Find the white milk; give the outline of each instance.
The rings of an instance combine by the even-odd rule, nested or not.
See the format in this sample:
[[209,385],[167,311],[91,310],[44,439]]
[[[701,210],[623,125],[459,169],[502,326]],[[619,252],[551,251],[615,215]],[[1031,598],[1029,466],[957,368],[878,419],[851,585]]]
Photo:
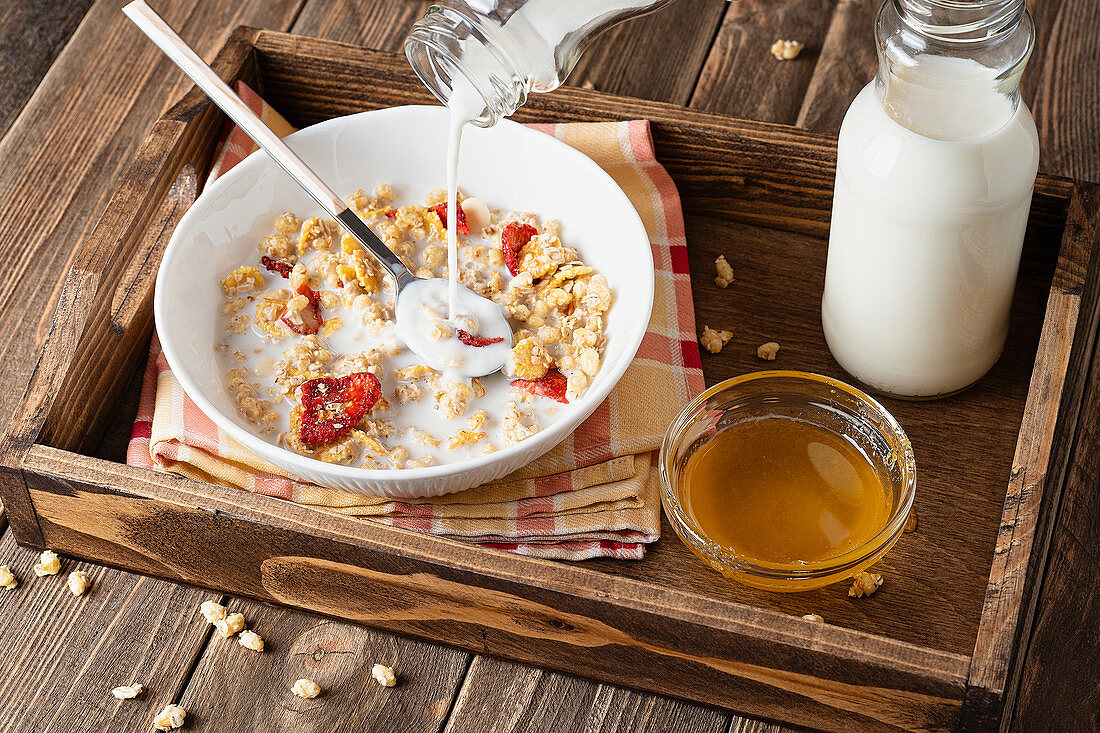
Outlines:
[[841,129],[822,316],[825,337],[834,356],[843,368],[866,385],[898,396],[929,397],[956,392],[977,380],[995,363],[1003,347],[1038,160],[1038,138],[1031,114],[1022,102],[1014,112],[1008,99],[995,92],[994,71],[971,60],[919,56],[919,64],[892,78],[887,99],[880,103],[874,82],[863,89],[850,106]]

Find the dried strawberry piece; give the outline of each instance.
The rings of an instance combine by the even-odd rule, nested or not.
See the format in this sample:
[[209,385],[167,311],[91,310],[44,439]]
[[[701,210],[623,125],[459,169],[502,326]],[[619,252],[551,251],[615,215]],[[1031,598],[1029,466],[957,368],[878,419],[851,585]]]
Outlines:
[[307,283],[302,283],[297,289],[298,294],[305,296],[309,301],[308,306],[297,314],[301,318],[301,322],[294,322],[285,315],[279,319],[296,333],[303,335],[317,334],[324,321],[318,296]]
[[519,273],[518,258],[520,250],[527,244],[530,239],[538,234],[537,229],[529,224],[517,222],[511,222],[503,230],[501,236],[503,258],[510,273],[514,276]]
[[536,395],[550,398],[562,403],[569,404],[566,398],[567,384],[567,378],[558,371],[551,369],[543,377],[537,380],[519,379],[511,381],[510,385]]
[[375,376],[367,372],[360,372],[338,378],[326,377],[312,379],[301,385],[301,401],[302,409],[300,433],[301,442],[312,445],[330,443],[348,433],[381,397],[381,385]]
[[457,334],[461,342],[466,345],[476,347],[482,347],[497,343],[504,341],[503,337],[487,338],[472,334],[462,329],[456,329]]
[[[464,235],[469,235],[469,225],[464,211],[461,206],[456,204],[458,224],[457,227],[457,233]],[[439,217],[444,227],[447,228],[447,204],[443,203],[429,208],[429,211],[435,212]]]
[[279,260],[273,259],[267,256],[261,256],[261,263],[268,271],[277,273],[284,278],[289,278],[292,267],[289,263]]
[[391,209],[383,213],[384,215],[392,219],[396,219],[397,213],[397,209]]

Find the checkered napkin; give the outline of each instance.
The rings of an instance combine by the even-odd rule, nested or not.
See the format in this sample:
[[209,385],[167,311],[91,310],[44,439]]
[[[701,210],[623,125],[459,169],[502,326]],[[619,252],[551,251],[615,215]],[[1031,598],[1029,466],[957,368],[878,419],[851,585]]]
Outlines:
[[[554,449],[508,477],[471,490],[432,499],[396,500],[349,493],[304,483],[251,453],[227,436],[189,400],[171,372],[154,335],[127,458],[128,463],[365,518],[397,527],[451,537],[532,556],[574,560],[598,557],[641,559],[646,544],[660,537],[660,505],[655,453],[667,426],[683,406],[704,388],[688,274],[684,227],[678,194],[668,173],[656,162],[647,121],[531,125],[587,154],[617,181],[639,212],[651,241],[656,273],[653,315],[637,356],[611,394],[583,424]],[[224,173],[256,148],[238,128],[227,128],[210,179]],[[238,81],[237,94],[280,135],[293,129],[249,88]]]

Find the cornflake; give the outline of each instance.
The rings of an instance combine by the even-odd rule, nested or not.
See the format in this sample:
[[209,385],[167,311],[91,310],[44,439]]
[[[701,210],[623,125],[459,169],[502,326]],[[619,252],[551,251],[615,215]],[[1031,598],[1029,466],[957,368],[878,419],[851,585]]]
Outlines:
[[51,550],[46,550],[40,554],[39,563],[34,566],[33,570],[38,577],[43,577],[49,575],[57,575],[60,570],[60,559],[58,555]]
[[756,353],[758,358],[769,361],[775,360],[776,356],[780,350],[780,345],[776,342],[768,342],[758,346]]
[[720,255],[715,262],[717,275],[715,279],[716,284],[720,287],[725,288],[732,282],[734,274],[732,268],[726,259],[724,255]]
[[9,590],[13,590],[17,588],[18,584],[17,580],[7,565],[0,566],[0,588],[5,588]]
[[221,634],[224,638],[228,638],[241,631],[245,628],[245,620],[243,614],[239,613],[232,613],[221,619],[214,622],[214,626]]
[[166,731],[179,728],[183,726],[186,716],[186,710],[180,706],[175,704],[169,704],[154,718],[153,725],[155,729],[162,731]]
[[396,684],[396,676],[393,668],[380,664],[375,664],[372,669],[372,675],[377,682],[384,687],[394,687]]
[[238,640],[241,645],[251,650],[259,652],[263,651],[264,647],[264,640],[256,633],[247,629],[240,632]]
[[720,352],[725,344],[732,338],[732,332],[728,331],[717,331],[705,325],[699,340],[702,346],[711,353],[716,354]]
[[90,580],[85,572],[77,570],[72,572],[68,575],[66,583],[68,588],[73,595],[78,597],[84,594],[90,585]]
[[849,596],[858,598],[872,594],[883,584],[883,578],[879,574],[861,571],[854,576],[852,585],[848,592]]
[[132,684],[117,687],[111,690],[111,694],[116,698],[120,700],[127,699],[133,699],[140,695],[144,689],[143,685],[139,683],[130,683]]
[[316,698],[321,692],[320,686],[312,680],[303,678],[297,680],[292,687],[292,693],[296,696],[303,698]]
[[209,600],[203,602],[198,609],[208,624],[214,624],[218,621],[225,619],[227,614],[225,607],[216,601]]
[[770,49],[773,56],[779,60],[791,60],[797,57],[801,52],[804,46],[801,42],[793,40],[783,40],[781,39],[774,42]]

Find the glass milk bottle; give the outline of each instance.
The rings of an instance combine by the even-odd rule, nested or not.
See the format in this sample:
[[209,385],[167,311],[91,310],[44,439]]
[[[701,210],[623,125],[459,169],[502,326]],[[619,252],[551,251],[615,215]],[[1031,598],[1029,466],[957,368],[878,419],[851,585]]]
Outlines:
[[957,392],[979,379],[994,364],[1003,348],[1038,161],[1038,139],[1032,116],[1020,97],[1019,82],[1033,43],[1033,25],[1023,0],[886,0],[875,22],[879,67],[876,79],[859,93],[846,114],[839,137],[837,168],[822,315],[825,338],[837,362],[856,379],[881,392],[909,398],[932,398]]
[[560,86],[576,64],[591,39],[617,22],[655,10],[672,0],[447,0],[429,7],[424,17],[415,23],[405,42],[405,52],[416,74],[441,102],[462,114],[474,124],[487,128],[525,104],[529,92],[549,92]]

